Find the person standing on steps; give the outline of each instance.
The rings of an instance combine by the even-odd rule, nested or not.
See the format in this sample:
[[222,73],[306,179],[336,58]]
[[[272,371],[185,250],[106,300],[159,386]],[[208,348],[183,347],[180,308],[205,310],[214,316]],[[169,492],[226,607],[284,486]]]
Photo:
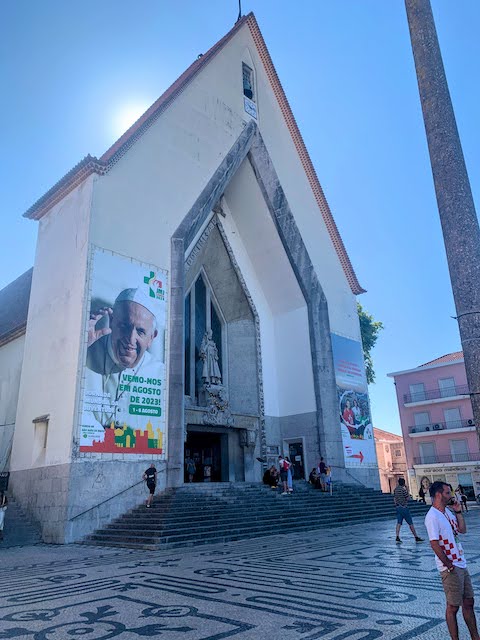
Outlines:
[[146,507],[150,509],[156,487],[157,479],[157,471],[153,462],[152,462],[149,468],[145,471],[142,478],[146,481],[147,487],[149,491],[149,495],[146,502]]
[[3,533],[5,514],[7,509],[8,501],[7,497],[2,490],[0,493],[0,541],[3,540]]
[[289,464],[286,460],[283,455],[280,455],[278,459],[279,461],[279,465],[280,479],[282,483],[283,489],[282,495],[288,495],[288,468]]
[[461,511],[461,504],[453,496],[449,485],[441,481],[435,481],[430,488],[430,495],[432,499],[432,505],[425,518],[425,524],[429,536],[430,544],[435,554],[436,565],[440,573],[442,582],[446,597],[446,621],[450,636],[454,640],[459,640],[457,614],[460,607],[472,640],[480,640],[474,610],[474,593],[463,549],[459,539],[459,534],[464,534],[467,530],[465,519]]
[[327,465],[323,457],[321,457],[319,463],[318,462],[317,472],[320,488],[322,492],[326,492],[326,475]]
[[287,473],[287,486],[288,492],[289,494],[293,493],[293,464],[290,460],[288,456],[287,457],[286,455],[285,460],[288,464]]
[[194,460],[189,456],[188,456],[185,461],[186,469],[189,483],[193,483],[195,472],[196,474],[196,466]]
[[402,541],[399,536],[401,527],[404,519],[407,522],[414,537],[416,542],[422,542],[423,540],[417,533],[413,524],[413,519],[408,508],[409,493],[406,487],[404,478],[399,478],[397,486],[394,491],[394,503],[396,507],[397,518],[396,533],[396,543],[400,544]]

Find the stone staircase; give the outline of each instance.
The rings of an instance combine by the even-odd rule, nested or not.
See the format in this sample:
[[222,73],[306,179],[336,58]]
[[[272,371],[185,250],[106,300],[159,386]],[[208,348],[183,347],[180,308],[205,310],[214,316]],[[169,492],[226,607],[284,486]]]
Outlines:
[[[295,494],[282,496],[280,490],[273,490],[257,483],[217,483],[185,485],[179,488],[168,490],[156,498],[151,509],[142,505],[128,512],[105,527],[88,536],[82,543],[88,544],[156,550],[224,542],[291,532],[297,532],[390,519],[394,525],[395,512],[392,496],[366,488],[347,485],[336,485],[333,497],[314,488],[304,481],[295,483]],[[409,506],[414,517],[418,523],[422,522],[428,506],[412,501]]]
[[26,515],[21,507],[12,496],[8,496],[9,502],[5,517],[4,529],[3,534],[3,539],[0,543],[0,549],[21,546],[37,544],[42,542],[40,529],[36,523]]

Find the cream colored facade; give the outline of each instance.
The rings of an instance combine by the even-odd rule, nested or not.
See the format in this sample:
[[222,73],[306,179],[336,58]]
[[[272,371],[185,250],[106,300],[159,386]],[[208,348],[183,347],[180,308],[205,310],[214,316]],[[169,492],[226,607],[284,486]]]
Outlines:
[[374,428],[374,434],[377,456],[381,489],[385,493],[392,493],[397,485],[399,478],[404,478],[409,489],[409,475],[407,472],[407,464],[404,444],[402,436],[376,428]]
[[[178,411],[183,355],[176,342],[180,307],[174,305],[176,271],[180,268],[174,252],[176,234],[196,206],[203,216],[184,250],[185,261],[196,255],[207,270],[209,248],[216,241],[242,289],[237,305],[249,304],[248,348],[242,349],[241,327],[232,309],[225,330],[229,336],[226,372],[238,430],[219,426],[218,433],[227,438],[231,459],[225,480],[261,479],[261,467],[256,458],[276,449],[288,452],[292,443],[302,448],[304,470],[311,468],[323,452],[340,480],[344,468],[341,435],[337,423],[335,385],[332,369],[330,331],[357,341],[361,340],[354,293],[349,259],[332,235],[331,223],[312,188],[312,181],[292,134],[292,122],[273,82],[263,49],[254,38],[258,28],[252,15],[238,24],[212,55],[207,54],[179,91],[153,105],[139,129],[128,134],[90,171],[87,165],[75,184],[60,183],[57,193],[35,205],[29,215],[40,220],[10,469],[13,491],[42,523],[45,541],[73,541],[139,501],[138,490],[128,491],[152,457],[141,454],[82,454],[79,450],[79,415],[85,357],[91,257],[95,247],[167,270],[172,282],[165,350],[168,388],[169,460],[157,462],[160,489],[182,482],[183,438]],[[312,304],[303,271],[318,281],[324,307],[322,347],[312,347]],[[286,249],[269,193],[273,190],[292,217],[295,247]],[[242,82],[242,63],[254,70],[256,118],[246,111]],[[255,142],[227,182],[224,166],[247,137]],[[351,472],[370,486],[378,486],[377,470]],[[226,294],[215,267],[209,267],[220,306]],[[225,183],[208,210],[202,209],[205,195],[215,192],[215,179]],[[257,405],[247,409],[241,397],[254,388]],[[184,426],[201,435],[203,427],[187,421],[198,415],[192,408]],[[255,379],[242,380],[237,369],[244,366]],[[121,500],[109,500],[124,489]],[[329,375],[321,385],[317,376]],[[106,499],[107,506],[96,509]]]

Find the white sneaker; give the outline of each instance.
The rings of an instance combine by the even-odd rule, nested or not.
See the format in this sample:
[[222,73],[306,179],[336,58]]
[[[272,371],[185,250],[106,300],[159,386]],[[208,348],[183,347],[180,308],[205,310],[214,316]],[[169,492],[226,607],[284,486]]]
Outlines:
[[284,493],[283,491],[281,495],[288,495],[288,492],[284,491]]

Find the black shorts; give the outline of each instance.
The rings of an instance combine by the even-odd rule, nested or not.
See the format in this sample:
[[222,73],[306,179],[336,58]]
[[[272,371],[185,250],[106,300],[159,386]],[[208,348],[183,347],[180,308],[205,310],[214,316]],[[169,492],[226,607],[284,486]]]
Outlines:
[[153,495],[155,492],[156,485],[155,482],[148,482],[147,480],[147,486],[151,494]]

